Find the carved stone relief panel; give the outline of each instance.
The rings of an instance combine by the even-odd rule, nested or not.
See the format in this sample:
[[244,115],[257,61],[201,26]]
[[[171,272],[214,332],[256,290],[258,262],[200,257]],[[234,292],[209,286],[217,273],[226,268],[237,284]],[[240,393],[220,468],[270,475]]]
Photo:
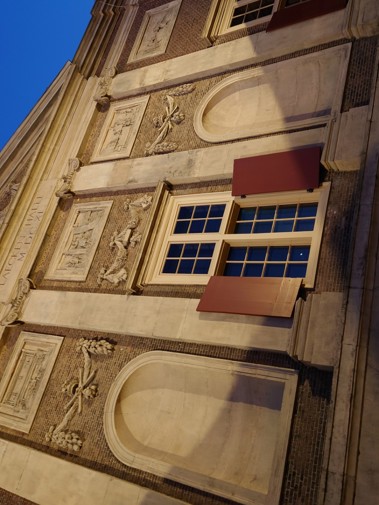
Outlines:
[[140,29],[128,60],[128,63],[163,54],[166,50],[176,19],[181,4],[181,0],[175,0],[166,4],[146,12],[141,25]]
[[26,332],[21,332],[11,358],[0,383],[0,424],[13,429],[27,433],[30,431],[36,413],[62,343],[64,337]]
[[105,201],[103,202],[81,203],[73,205],[62,235],[54,255],[48,269],[46,276],[47,279],[80,281],[85,281],[93,259],[112,205],[113,201]]
[[100,133],[100,136],[93,156],[92,161],[108,160],[118,158],[128,157],[130,155],[149,97],[145,96],[111,104],[106,121]]

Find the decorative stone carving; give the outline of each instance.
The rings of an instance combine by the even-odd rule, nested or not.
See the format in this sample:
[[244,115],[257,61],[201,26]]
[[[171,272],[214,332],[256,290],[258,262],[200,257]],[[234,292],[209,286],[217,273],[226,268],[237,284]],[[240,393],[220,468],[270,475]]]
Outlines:
[[111,96],[110,95],[112,80],[115,76],[117,72],[116,67],[112,67],[106,69],[103,76],[99,80],[97,91],[94,99],[99,105],[104,106],[109,104]]
[[20,183],[11,182],[5,186],[0,192],[0,227],[4,221],[11,204],[14,199],[17,192],[20,186]]
[[148,156],[158,154],[168,153],[176,150],[178,146],[173,142],[164,142],[164,141],[173,128],[174,124],[178,125],[185,119],[185,115],[181,112],[179,112],[179,107],[175,104],[174,100],[170,95],[166,95],[163,100],[166,105],[166,110],[165,114],[154,118],[153,122],[159,133],[156,139],[152,144],[148,143],[146,144],[145,155]]
[[141,121],[150,96],[147,96],[111,104],[106,121],[101,131],[99,139],[93,157],[94,161],[114,159],[129,156],[131,152]]
[[191,93],[195,90],[196,86],[192,83],[188,83],[186,84],[180,85],[173,89],[168,93],[167,94],[171,96],[182,96]]
[[21,332],[0,384],[0,424],[20,431],[28,433],[31,427],[62,343],[63,337],[26,332]]
[[181,3],[181,0],[175,0],[164,5],[150,10],[145,13],[140,29],[130,55],[128,62],[132,62],[162,54],[166,51]]
[[62,235],[48,269],[46,276],[47,279],[84,281],[87,276],[113,202],[111,201],[105,201],[103,202],[81,203],[73,205]]
[[128,247],[135,247],[140,241],[142,236],[138,228],[140,221],[138,209],[145,211],[149,209],[152,203],[152,196],[146,195],[134,201],[127,200],[124,205],[124,210],[128,211],[128,218],[126,226],[122,231],[114,233],[109,246],[117,249],[116,256],[112,264],[109,268],[101,268],[97,281],[100,285],[104,279],[116,286],[127,279],[128,275],[126,264],[128,253]]
[[114,350],[114,345],[104,339],[88,339],[80,338],[76,351],[82,353],[84,358],[84,366],[78,370],[78,379],[71,379],[65,382],[61,391],[71,397],[64,407],[65,413],[63,420],[58,426],[52,425],[45,437],[45,441],[53,443],[63,449],[77,451],[82,447],[83,442],[78,434],[69,429],[70,423],[76,415],[82,413],[83,405],[83,400],[91,400],[97,396],[98,389],[98,385],[93,383],[96,374],[96,370],[92,370],[92,364],[91,355],[111,355]]
[[8,307],[7,311],[0,324],[3,326],[8,326],[13,325],[19,320],[21,313],[23,305],[27,297],[31,287],[36,288],[32,280],[28,278],[20,278],[18,282],[17,293],[15,297],[8,303]]
[[74,194],[71,188],[72,188],[73,179],[76,172],[80,169],[81,161],[77,158],[73,158],[68,161],[69,168],[67,174],[63,176],[60,180],[61,184],[59,188],[55,193],[58,198],[66,199],[73,198]]

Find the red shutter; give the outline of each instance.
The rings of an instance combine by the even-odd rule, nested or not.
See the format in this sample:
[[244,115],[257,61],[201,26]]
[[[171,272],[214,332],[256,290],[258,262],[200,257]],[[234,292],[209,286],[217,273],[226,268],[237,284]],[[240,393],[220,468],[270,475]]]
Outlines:
[[345,8],[348,0],[311,0],[286,8],[280,9],[273,14],[266,31],[271,31],[320,16]]
[[233,196],[247,195],[285,191],[314,189],[319,186],[320,165],[321,147],[310,147],[301,149],[272,154],[239,159],[234,161],[234,165],[232,191]]
[[287,317],[291,317],[302,279],[298,278],[266,278],[244,277],[213,276],[210,280],[197,308],[197,311],[247,315],[268,316]]

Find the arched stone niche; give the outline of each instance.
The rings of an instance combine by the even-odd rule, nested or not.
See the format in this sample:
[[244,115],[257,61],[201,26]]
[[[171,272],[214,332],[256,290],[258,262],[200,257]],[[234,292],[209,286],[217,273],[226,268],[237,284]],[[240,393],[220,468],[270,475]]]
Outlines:
[[152,351],[144,354],[133,360],[122,369],[111,387],[105,404],[104,425],[106,439],[113,454],[124,464],[247,504],[275,505],[279,500],[298,374],[293,370],[276,368],[162,351]]
[[265,66],[237,73],[223,80],[208,92],[195,111],[194,120],[194,128],[199,138],[212,143],[244,138],[325,124],[332,116],[334,112],[339,111],[342,98],[344,77],[346,72],[350,47],[346,44],[339,47]]

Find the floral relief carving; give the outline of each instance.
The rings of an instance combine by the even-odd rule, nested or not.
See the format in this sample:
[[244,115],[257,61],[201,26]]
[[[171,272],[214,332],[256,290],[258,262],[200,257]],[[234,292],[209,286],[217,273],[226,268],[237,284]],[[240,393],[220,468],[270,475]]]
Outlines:
[[24,303],[30,291],[31,287],[35,288],[34,284],[32,280],[28,278],[20,278],[18,282],[17,290],[16,295],[8,304],[7,311],[0,324],[3,326],[9,326],[14,324],[19,321]]
[[116,67],[111,67],[106,69],[103,76],[99,80],[98,87],[94,99],[100,106],[104,106],[109,104],[111,96],[110,97],[110,92],[113,78],[114,78],[117,72]]
[[97,371],[92,369],[92,356],[101,355],[105,355],[110,356],[114,350],[113,344],[104,339],[89,339],[81,338],[76,349],[77,352],[82,353],[84,359],[84,363],[83,367],[79,369],[77,378],[67,380],[62,387],[62,392],[70,397],[69,401],[64,405],[65,414],[62,421],[59,425],[51,425],[45,436],[45,440],[54,444],[65,450],[79,451],[83,444],[83,441],[78,434],[70,429],[70,423],[77,415],[82,413],[84,400],[93,400],[98,395],[98,386],[94,381]]
[[190,83],[176,87],[172,90],[162,99],[165,106],[165,114],[158,116],[153,119],[153,123],[156,128],[158,128],[158,135],[154,142],[146,144],[145,156],[150,156],[156,154],[162,154],[172,152],[176,150],[178,146],[175,142],[169,142],[165,141],[166,138],[173,129],[174,125],[178,125],[184,121],[185,115],[179,110],[179,106],[175,102],[173,97],[185,95],[193,92],[196,86]]
[[128,247],[134,248],[140,241],[142,236],[138,228],[141,220],[139,213],[140,210],[145,211],[151,207],[152,201],[152,196],[145,195],[134,201],[127,200],[124,205],[124,210],[128,212],[128,216],[126,226],[119,232],[114,233],[109,244],[112,249],[116,249],[116,255],[114,261],[108,268],[104,267],[100,270],[97,281],[99,285],[105,280],[116,286],[127,280],[128,274],[126,265],[128,254]]

